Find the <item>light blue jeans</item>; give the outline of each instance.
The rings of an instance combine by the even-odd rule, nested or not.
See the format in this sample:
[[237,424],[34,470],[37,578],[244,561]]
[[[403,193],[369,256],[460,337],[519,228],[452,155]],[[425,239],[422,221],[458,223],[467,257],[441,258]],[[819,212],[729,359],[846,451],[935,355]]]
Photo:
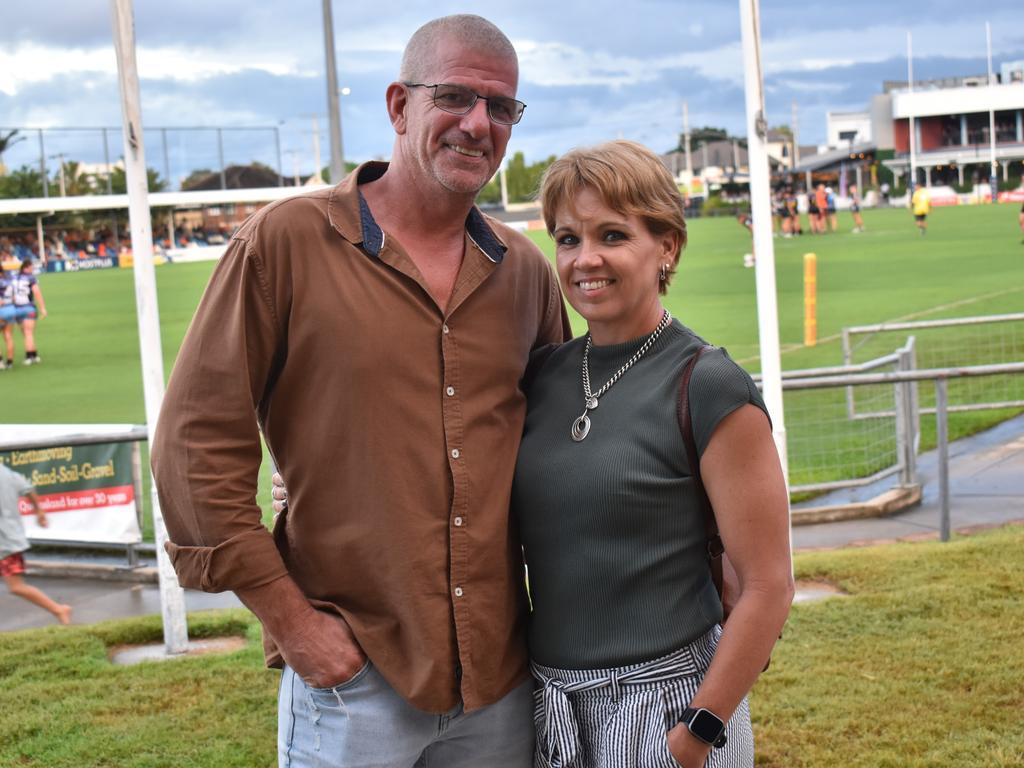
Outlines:
[[369,662],[351,680],[331,689],[311,688],[287,666],[283,670],[279,695],[278,752],[280,768],[532,768],[534,747],[533,682],[528,680],[494,704],[465,714],[461,705],[442,715],[426,713],[411,706],[394,691]]

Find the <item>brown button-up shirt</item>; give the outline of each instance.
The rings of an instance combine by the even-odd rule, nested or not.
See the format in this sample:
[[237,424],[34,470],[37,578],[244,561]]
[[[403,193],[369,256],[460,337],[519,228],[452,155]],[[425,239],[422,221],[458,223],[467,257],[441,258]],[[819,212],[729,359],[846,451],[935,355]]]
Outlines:
[[[520,543],[508,517],[511,482],[526,408],[520,382],[532,348],[569,338],[570,329],[552,268],[529,239],[473,210],[467,219],[464,258],[448,307],[441,311],[403,246],[378,227],[356,184],[383,174],[386,165],[365,164],[335,188],[281,201],[252,216],[233,238],[211,279],[183,344],[166,393],[153,447],[153,469],[170,538],[168,549],[182,585],[209,591],[248,589],[290,574],[314,605],[340,612],[374,665],[401,695],[421,710],[444,713],[461,699],[468,710],[494,702],[526,678],[525,603]],[[257,420],[289,489],[289,507],[268,533],[254,499],[261,452]],[[282,664],[272,639],[265,637],[268,664]]]

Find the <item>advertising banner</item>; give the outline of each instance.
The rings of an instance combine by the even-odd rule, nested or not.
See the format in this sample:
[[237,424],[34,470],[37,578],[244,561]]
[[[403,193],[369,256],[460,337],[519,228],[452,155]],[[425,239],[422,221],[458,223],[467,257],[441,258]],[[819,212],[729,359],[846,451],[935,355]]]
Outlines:
[[[34,542],[63,541],[106,543],[139,543],[141,539],[137,516],[132,464],[132,443],[105,443],[96,445],[29,448],[0,451],[0,462],[27,478],[34,486],[41,508],[47,513],[48,527],[38,525],[30,503],[24,497],[19,501],[22,520],[29,540]],[[40,427],[48,432],[54,428]]]
[[119,258],[116,256],[106,256],[102,257],[71,258],[64,260],[49,260],[46,268],[48,272],[72,272],[99,269],[114,268],[119,265]]

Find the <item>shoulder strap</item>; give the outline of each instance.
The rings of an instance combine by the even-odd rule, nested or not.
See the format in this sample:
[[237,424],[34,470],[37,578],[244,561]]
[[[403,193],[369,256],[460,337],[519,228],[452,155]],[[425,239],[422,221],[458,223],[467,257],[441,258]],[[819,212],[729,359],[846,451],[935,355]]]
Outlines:
[[[713,570],[720,567],[720,558],[724,549],[718,530],[712,506],[704,488],[700,472],[699,456],[693,432],[688,393],[692,373],[703,352],[713,349],[709,344],[697,349],[685,366],[681,378],[677,409],[678,422],[698,496],[704,510],[708,552],[713,564]],[[719,583],[720,577],[716,575],[716,583]]]

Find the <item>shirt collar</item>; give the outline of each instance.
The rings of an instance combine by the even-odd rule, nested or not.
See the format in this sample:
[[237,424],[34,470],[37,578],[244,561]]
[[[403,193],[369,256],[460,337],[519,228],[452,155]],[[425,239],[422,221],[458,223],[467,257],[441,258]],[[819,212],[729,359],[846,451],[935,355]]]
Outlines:
[[[331,190],[328,203],[328,219],[333,228],[351,243],[361,245],[364,252],[373,257],[378,257],[384,242],[384,233],[375,220],[357,185],[378,179],[387,169],[388,163],[372,161],[361,165]],[[475,206],[470,210],[465,223],[467,234],[488,259],[495,263],[501,263],[508,248],[504,241],[494,232],[483,213]]]

